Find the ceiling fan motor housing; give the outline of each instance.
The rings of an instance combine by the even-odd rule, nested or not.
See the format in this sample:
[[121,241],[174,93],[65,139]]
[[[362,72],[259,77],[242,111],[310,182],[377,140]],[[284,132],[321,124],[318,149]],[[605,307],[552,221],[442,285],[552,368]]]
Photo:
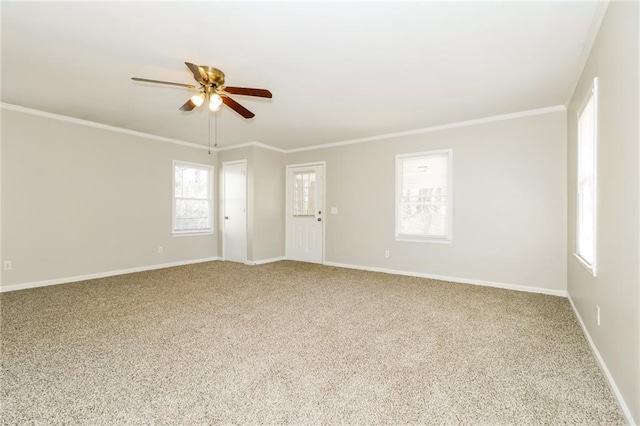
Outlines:
[[200,66],[206,73],[210,82],[216,87],[220,87],[224,85],[225,81],[225,74],[220,70],[216,68],[208,66]]

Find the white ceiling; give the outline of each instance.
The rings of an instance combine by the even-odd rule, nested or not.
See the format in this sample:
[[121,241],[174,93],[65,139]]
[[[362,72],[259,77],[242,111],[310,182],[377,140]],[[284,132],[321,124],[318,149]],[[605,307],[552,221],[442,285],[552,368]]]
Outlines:
[[218,114],[218,140],[220,146],[256,141],[285,149],[370,137],[455,122],[563,104],[577,78],[590,26],[598,8],[596,2],[261,2],[110,2],[2,2],[2,102],[194,143],[207,144],[207,108],[188,113],[177,111],[192,93],[188,89],[133,82],[131,76],[187,83],[194,82],[184,61],[217,67],[225,72],[228,85],[271,89],[274,99],[233,97],[257,115],[247,121],[225,106]]

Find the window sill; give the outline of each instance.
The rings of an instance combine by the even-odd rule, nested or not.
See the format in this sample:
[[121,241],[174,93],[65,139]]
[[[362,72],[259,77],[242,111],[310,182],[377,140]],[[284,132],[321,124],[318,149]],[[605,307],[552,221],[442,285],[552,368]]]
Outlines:
[[203,236],[212,235],[215,233],[212,231],[208,231],[202,232],[193,231],[189,232],[172,232],[172,236],[175,237],[180,237],[199,236]]
[[579,264],[587,270],[588,270],[591,275],[595,277],[596,275],[594,265],[590,265],[576,253],[573,253],[573,255],[577,260]]
[[453,240],[444,238],[414,238],[407,236],[396,236],[394,241],[405,242],[430,243],[443,244],[451,244]]

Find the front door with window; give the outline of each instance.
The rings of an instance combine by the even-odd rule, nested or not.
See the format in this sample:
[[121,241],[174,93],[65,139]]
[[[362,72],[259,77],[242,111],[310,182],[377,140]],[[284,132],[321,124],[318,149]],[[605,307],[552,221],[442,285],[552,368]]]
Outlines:
[[287,175],[286,242],[287,259],[316,263],[323,263],[323,257],[324,196],[323,192],[324,184],[324,164],[313,164],[309,165],[287,166]]

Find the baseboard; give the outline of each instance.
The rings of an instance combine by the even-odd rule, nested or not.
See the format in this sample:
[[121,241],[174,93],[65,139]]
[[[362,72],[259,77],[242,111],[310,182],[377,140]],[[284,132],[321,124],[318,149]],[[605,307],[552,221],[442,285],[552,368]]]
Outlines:
[[588,330],[571,297],[567,295],[575,315],[582,328],[584,334],[589,344],[590,348],[596,359],[599,365],[601,370],[605,376],[609,386],[615,397],[619,406],[623,413],[628,424],[632,426],[637,425],[628,407],[625,402],[623,397],[604,361],[588,331]]
[[276,262],[284,260],[286,260],[286,257],[282,256],[281,257],[277,257],[273,258],[265,259],[254,261],[247,261],[246,260],[245,265],[256,266],[254,265],[259,265]]
[[335,262],[325,261],[323,265],[352,269],[362,270],[392,274],[432,279],[460,283],[476,285],[520,291],[544,294],[563,297],[567,297],[566,291],[519,285],[478,280],[472,279],[444,276],[424,273],[404,271],[400,270],[339,263]]
[[0,292],[6,292],[32,288],[75,282],[126,274],[153,270],[186,265],[205,262],[214,261],[218,260],[218,257],[208,257],[210,258],[205,258],[159,264],[104,272],[71,277],[17,284],[9,285],[0,287]]

